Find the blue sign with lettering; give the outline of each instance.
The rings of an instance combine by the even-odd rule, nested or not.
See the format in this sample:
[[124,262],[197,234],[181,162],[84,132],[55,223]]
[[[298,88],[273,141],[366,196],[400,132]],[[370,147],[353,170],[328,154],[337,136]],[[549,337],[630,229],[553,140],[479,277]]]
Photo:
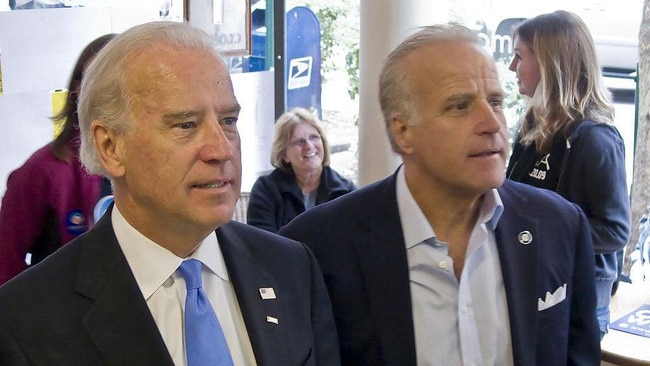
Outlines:
[[650,304],[645,304],[634,311],[611,323],[610,327],[617,330],[638,335],[641,336],[650,338]]
[[288,11],[286,17],[285,84],[285,104],[286,110],[296,107],[302,107],[312,111],[322,120],[321,101],[321,60],[320,25],[317,17],[309,8],[302,6],[297,6]]

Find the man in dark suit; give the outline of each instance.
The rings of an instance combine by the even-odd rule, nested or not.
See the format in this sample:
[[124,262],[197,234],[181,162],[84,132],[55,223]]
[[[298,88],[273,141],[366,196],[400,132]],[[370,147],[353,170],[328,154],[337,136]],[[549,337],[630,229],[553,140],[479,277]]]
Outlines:
[[[330,302],[318,265],[310,251],[302,244],[230,220],[240,192],[241,164],[237,119],[240,110],[225,63],[214,51],[212,38],[184,23],[154,22],[129,29],[106,46],[84,73],[79,109],[82,139],[81,158],[88,171],[110,177],[114,190],[114,204],[92,229],[44,261],[0,288],[0,365],[193,365],[192,357],[205,357],[205,353],[193,353],[197,346],[190,343],[190,323],[200,328],[204,322],[191,321],[185,301],[193,290],[202,311],[213,313],[227,348],[219,354],[237,365],[339,365],[337,338]],[[197,288],[182,269],[185,264],[200,262],[195,273],[200,280]],[[213,328],[197,339],[208,340],[208,350],[218,337]]]
[[593,250],[587,221],[582,210],[555,194],[505,180],[505,163],[508,152],[508,138],[503,106],[503,95],[494,61],[483,49],[475,33],[458,25],[436,25],[421,29],[398,46],[385,61],[380,78],[380,101],[390,142],[404,162],[394,175],[310,210],[293,220],[280,233],[309,245],[320,263],[331,298],[338,332],[343,365],[598,365],[600,356],[598,328],[594,312],[595,302]]

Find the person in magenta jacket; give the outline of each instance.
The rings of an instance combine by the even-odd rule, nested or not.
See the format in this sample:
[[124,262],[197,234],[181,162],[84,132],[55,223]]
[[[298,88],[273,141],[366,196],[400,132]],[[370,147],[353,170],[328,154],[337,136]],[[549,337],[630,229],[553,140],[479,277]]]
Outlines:
[[62,131],[54,140],[33,153],[24,164],[10,174],[7,180],[7,186],[0,208],[0,284],[3,284],[27,268],[26,255],[31,254],[30,265],[34,265],[85,231],[94,223],[93,211],[100,196],[108,191],[101,176],[88,174],[78,160],[78,139],[79,135],[77,111],[77,97],[84,68],[93,59],[97,52],[116,35],[108,34],[97,38],[87,45],[78,58],[69,82],[69,92],[63,110],[51,119],[56,120],[65,119]]

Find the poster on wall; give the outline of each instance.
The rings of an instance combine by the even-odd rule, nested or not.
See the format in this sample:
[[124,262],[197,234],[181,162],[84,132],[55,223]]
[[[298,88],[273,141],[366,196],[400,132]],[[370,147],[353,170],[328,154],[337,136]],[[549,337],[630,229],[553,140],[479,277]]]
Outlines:
[[214,40],[215,49],[225,56],[246,56],[250,55],[250,39],[251,35],[250,20],[250,0],[186,0],[186,20],[194,26],[203,30],[212,36]]

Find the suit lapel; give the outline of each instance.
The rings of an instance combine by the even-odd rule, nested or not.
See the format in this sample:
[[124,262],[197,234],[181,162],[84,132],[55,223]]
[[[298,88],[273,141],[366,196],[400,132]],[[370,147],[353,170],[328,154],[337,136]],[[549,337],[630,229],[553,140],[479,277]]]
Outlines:
[[[531,209],[526,203],[526,198],[508,189],[508,182],[498,190],[504,205],[504,212],[496,229],[496,237],[506,293],[507,298],[515,364],[534,364],[536,354],[524,353],[520,350],[536,350],[536,334],[538,314],[536,293],[539,280],[537,274],[538,265],[537,260],[539,247],[535,240],[539,235],[539,224],[537,220],[531,218],[525,210]],[[527,243],[526,234],[530,234],[531,242]]]
[[109,365],[137,364],[142,365],[173,365],[171,358],[124,256],[115,237],[112,227],[109,211],[85,237],[84,250],[81,257],[76,285],[76,291],[81,295],[91,300],[92,304],[85,316],[83,323],[86,331]]
[[[273,276],[264,270],[264,266],[259,263],[245,250],[247,246],[243,244],[249,240],[246,236],[241,235],[227,225],[217,228],[217,235],[226,266],[239,303],[252,347],[258,364],[282,365],[286,363],[279,351],[285,347],[283,340],[288,338],[284,335],[288,328],[282,325],[282,319],[289,319],[284,315],[287,310],[280,307],[281,302],[271,299],[263,299],[259,289],[266,288],[279,288]],[[269,317],[279,320],[279,324],[274,323]]]
[[416,364],[415,343],[410,296],[409,271],[404,240],[396,202],[395,174],[378,185],[372,201],[360,206],[364,211],[364,215],[358,215],[364,219],[360,224],[364,233],[354,243],[357,257],[359,260],[364,283],[367,289],[371,311],[376,322],[382,347],[387,364]]

